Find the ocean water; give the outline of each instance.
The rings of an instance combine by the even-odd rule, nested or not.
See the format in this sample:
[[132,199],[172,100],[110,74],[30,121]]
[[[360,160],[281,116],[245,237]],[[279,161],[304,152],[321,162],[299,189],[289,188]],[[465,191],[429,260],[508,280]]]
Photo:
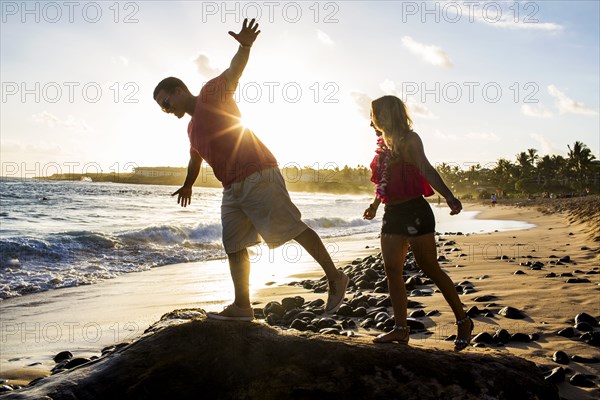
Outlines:
[[[171,194],[178,188],[174,186],[142,185],[65,181],[2,180],[0,195],[0,299],[8,298],[51,289],[89,284],[125,273],[145,270],[163,265],[221,258],[225,257],[221,242],[220,206],[222,189],[195,188],[191,206],[181,208]],[[372,200],[372,195],[336,195],[317,193],[290,193],[291,197],[303,214],[303,220],[325,239],[367,233],[377,233],[380,229],[382,211],[374,221],[362,220],[362,213]],[[455,217],[448,217],[448,208],[433,206],[439,232],[478,232],[527,228],[531,226],[518,221],[494,221],[474,219],[475,212],[466,211]]]

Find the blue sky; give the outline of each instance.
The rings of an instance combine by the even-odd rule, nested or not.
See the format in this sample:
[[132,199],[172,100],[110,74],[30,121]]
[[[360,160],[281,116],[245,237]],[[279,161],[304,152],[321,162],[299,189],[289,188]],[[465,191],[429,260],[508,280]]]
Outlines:
[[75,2],[71,10],[63,3],[27,2],[3,1],[0,43],[2,96],[0,116],[2,175],[32,176],[65,171],[125,170],[133,166],[186,166],[188,157],[187,120],[163,114],[151,97],[156,83],[166,76],[180,76],[195,93],[211,77],[224,70],[238,47],[227,31],[238,31],[244,16],[254,17],[260,11],[260,34],[239,87],[238,98],[244,122],[270,147],[282,165],[297,164],[318,167],[369,164],[375,146],[375,138],[368,122],[369,101],[385,94],[395,94],[406,101],[431,163],[452,162],[464,167],[476,163],[491,166],[500,157],[514,161],[516,153],[535,147],[542,154],[567,154],[567,145],[582,140],[599,158],[599,58],[599,1],[483,2],[443,2],[344,1],[330,2],[227,2],[182,2],[143,1],[129,2]]

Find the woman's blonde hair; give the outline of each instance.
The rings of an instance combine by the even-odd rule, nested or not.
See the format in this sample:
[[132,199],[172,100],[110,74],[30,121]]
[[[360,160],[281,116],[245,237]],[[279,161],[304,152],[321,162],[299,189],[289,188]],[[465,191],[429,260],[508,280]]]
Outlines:
[[383,132],[383,137],[388,147],[392,152],[393,157],[397,157],[402,155],[402,149],[403,141],[407,134],[412,131],[412,121],[407,112],[406,106],[402,100],[395,96],[391,95],[386,95],[371,102],[371,118],[376,128]]

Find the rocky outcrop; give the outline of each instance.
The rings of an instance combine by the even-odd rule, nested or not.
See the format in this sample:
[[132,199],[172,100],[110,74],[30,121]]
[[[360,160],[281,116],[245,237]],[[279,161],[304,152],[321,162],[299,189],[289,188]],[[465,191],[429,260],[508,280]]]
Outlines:
[[120,399],[350,399],[511,399],[559,399],[556,387],[544,379],[540,371],[533,363],[513,356],[481,354],[474,350],[461,353],[396,345],[374,345],[366,338],[347,338],[279,330],[262,323],[223,322],[205,319],[203,312],[188,312],[167,314],[141,338],[98,359],[40,380],[28,387],[5,395],[1,399],[51,399],[55,400]]

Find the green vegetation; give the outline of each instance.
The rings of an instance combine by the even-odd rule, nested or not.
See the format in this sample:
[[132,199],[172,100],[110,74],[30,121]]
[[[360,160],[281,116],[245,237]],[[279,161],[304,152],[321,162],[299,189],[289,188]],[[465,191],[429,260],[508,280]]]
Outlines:
[[489,198],[492,193],[502,193],[506,198],[514,197],[555,196],[572,195],[576,196],[584,194],[588,188],[590,193],[600,193],[600,163],[585,144],[577,141],[571,146],[567,146],[569,150],[567,158],[556,155],[539,157],[537,150],[532,148],[517,154],[514,162],[504,159],[499,159],[492,168],[483,168],[479,165],[472,166],[467,170],[461,170],[456,166],[442,164],[436,168],[440,174],[453,190],[464,197],[479,198]]

